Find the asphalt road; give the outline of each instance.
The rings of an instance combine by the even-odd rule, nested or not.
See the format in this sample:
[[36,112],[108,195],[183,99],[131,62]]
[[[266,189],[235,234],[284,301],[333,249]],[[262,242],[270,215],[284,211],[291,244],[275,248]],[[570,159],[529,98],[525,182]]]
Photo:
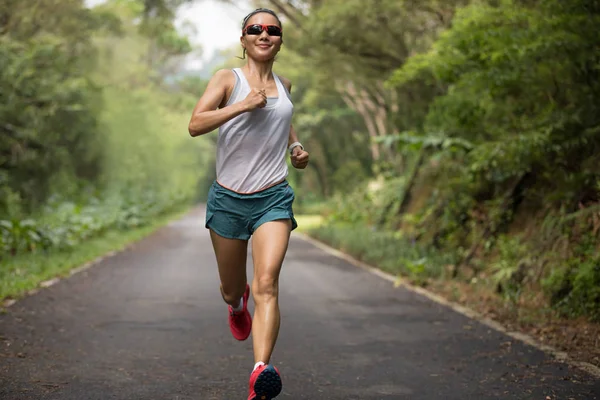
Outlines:
[[[228,332],[226,308],[219,294],[216,266],[207,231],[203,227],[203,215],[200,209],[175,222],[123,252],[13,305],[0,319],[0,399],[58,399],[62,400],[121,399],[184,400],[191,399],[246,400],[248,375],[253,365],[250,341],[239,343]],[[329,254],[294,236],[282,273],[281,292],[282,326],[273,361],[281,370],[284,386],[280,399],[366,400],[385,399],[475,399],[600,399],[600,384],[590,376],[554,361],[540,352],[403,288],[395,289],[389,282]]]

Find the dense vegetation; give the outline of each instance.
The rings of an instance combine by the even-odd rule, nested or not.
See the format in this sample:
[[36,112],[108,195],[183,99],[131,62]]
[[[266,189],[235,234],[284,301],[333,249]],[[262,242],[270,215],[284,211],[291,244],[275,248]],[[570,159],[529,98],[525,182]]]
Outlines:
[[192,141],[187,133],[189,114],[204,83],[197,80],[174,80],[183,56],[193,50],[186,38],[179,35],[173,25],[172,5],[166,8],[155,2],[113,0],[91,10],[78,0],[3,0],[0,15],[0,260],[0,280],[9,281],[18,275],[27,275],[29,265],[19,265],[18,257],[28,257],[31,252],[42,255],[48,252],[71,251],[84,242],[115,230],[123,231],[144,226],[197,200],[210,168],[212,145],[207,141]]
[[311,168],[297,177],[300,190],[299,205],[304,212],[320,212],[326,217],[324,225],[312,234],[371,262],[425,284],[429,278],[442,278],[487,285],[504,297],[513,308],[526,304],[553,310],[564,316],[600,320],[600,2],[592,0],[409,1],[377,1],[367,6],[360,0],[303,1],[257,1],[286,14],[286,47],[276,67],[293,81],[297,110],[295,123],[312,156]]

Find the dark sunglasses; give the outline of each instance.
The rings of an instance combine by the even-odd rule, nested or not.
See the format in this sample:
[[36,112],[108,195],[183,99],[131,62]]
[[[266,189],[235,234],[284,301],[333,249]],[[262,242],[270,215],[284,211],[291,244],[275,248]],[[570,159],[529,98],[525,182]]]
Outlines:
[[269,36],[282,36],[282,28],[276,25],[269,25],[253,24],[246,27],[243,32],[248,35],[260,35],[265,29]]

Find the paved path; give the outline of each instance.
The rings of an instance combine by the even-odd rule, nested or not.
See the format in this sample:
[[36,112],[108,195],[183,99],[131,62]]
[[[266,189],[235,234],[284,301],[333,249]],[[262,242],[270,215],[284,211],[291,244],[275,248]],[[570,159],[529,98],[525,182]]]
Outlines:
[[[216,268],[207,232],[203,229],[201,209],[167,226],[134,247],[12,306],[0,319],[0,400],[42,399],[79,400],[133,399],[170,400],[199,399],[245,400],[248,375],[252,366],[251,341],[240,343],[231,338],[226,322],[226,309],[220,299]],[[368,400],[385,399],[445,400],[524,399],[600,399],[600,385],[589,376],[552,361],[538,351],[405,289],[394,289],[390,283],[323,252],[307,242],[294,237],[281,277],[282,328],[274,360],[283,373],[284,389],[278,399]]]

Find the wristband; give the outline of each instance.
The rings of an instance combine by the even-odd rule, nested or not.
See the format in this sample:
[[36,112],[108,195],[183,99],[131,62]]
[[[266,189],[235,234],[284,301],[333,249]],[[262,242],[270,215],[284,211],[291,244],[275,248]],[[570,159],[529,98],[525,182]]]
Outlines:
[[298,146],[300,146],[303,151],[304,149],[304,148],[300,142],[293,142],[288,148],[288,149],[291,155],[292,153],[294,148]]

